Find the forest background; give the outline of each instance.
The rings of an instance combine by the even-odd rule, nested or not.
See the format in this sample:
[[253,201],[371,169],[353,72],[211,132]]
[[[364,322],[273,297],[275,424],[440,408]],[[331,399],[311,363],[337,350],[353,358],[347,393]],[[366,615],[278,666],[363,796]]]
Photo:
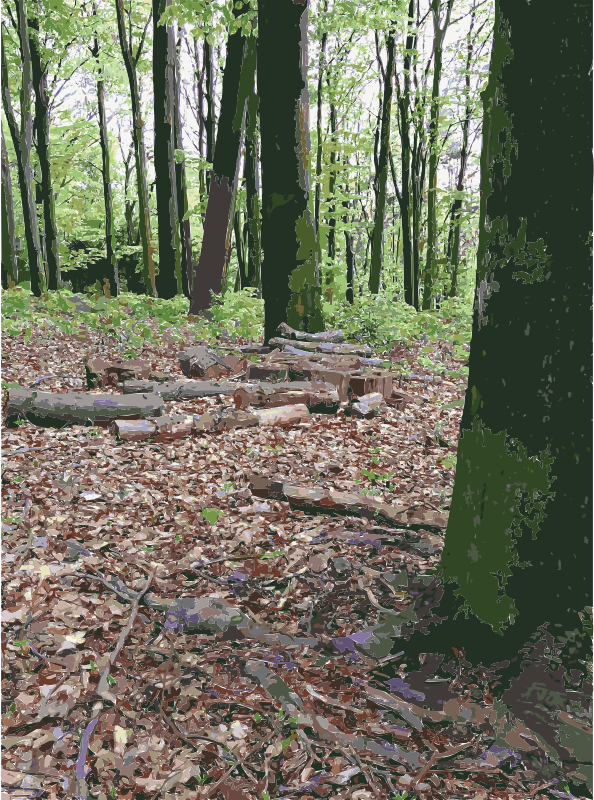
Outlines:
[[[257,35],[256,8],[220,2],[179,4],[139,2],[129,4],[53,2],[28,5],[28,50],[23,48],[18,16],[26,12],[22,2],[3,10],[3,197],[13,199],[3,204],[3,287],[18,283],[38,294],[65,281],[76,291],[90,290],[111,295],[124,291],[173,299],[180,311],[188,308],[181,296],[190,294],[189,259],[197,266],[201,250],[211,168],[219,134],[228,39],[238,30],[250,40]],[[481,109],[480,94],[488,74],[494,8],[490,2],[365,4],[322,0],[310,7],[308,28],[310,121],[309,208],[318,232],[320,288],[326,322],[383,342],[421,322],[411,310],[447,310],[453,302],[460,322],[469,334],[477,238]],[[248,115],[235,177],[222,291],[213,310],[222,327],[233,317],[257,338],[262,320],[260,207],[261,177],[257,114]],[[176,73],[171,93],[176,180],[155,172],[154,91],[163,93],[156,71]],[[158,210],[159,198],[176,206],[181,264],[161,246],[171,219]],[[28,71],[34,89],[26,99],[21,91]],[[22,172],[28,158],[33,172],[29,183]]]

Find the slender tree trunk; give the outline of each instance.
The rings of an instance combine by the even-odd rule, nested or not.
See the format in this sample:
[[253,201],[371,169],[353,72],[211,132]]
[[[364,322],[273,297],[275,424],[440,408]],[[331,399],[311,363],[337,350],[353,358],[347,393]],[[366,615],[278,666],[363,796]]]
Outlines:
[[175,150],[176,85],[175,76],[175,45],[172,25],[160,25],[161,17],[172,0],[153,0],[153,58],[154,116],[154,160],[158,226],[159,256],[159,270],[156,281],[159,296],[167,300],[182,292],[181,247],[177,196]]
[[[327,40],[327,32],[325,29],[322,34],[318,70],[317,114],[317,143],[316,166],[316,184],[315,195],[314,218],[317,234],[319,239],[320,223],[321,185],[322,161],[322,108],[323,94],[322,90],[325,65],[326,48]],[[324,14],[326,14],[328,7],[328,0],[324,0]]]
[[443,27],[439,26],[439,16],[441,4],[441,0],[432,0],[432,6],[434,33],[434,63],[429,136],[429,169],[428,192],[427,221],[427,249],[424,282],[423,301],[422,310],[430,310],[431,306],[434,283],[437,277],[436,272],[436,237],[437,221],[436,217],[437,197],[437,172],[439,160],[438,143],[439,93],[442,68],[443,43],[450,20],[453,0],[447,0],[447,9]]
[[246,192],[247,254],[246,258],[247,286],[261,287],[261,225],[258,168],[258,138],[257,129],[259,98],[256,93],[252,92],[248,100],[246,123],[244,169]]
[[[233,225],[233,201],[240,155],[241,141],[244,131],[247,100],[253,91],[256,62],[256,49],[251,37],[247,42],[240,29],[229,35],[227,46],[227,56],[223,82],[221,109],[205,220],[204,233],[199,261],[192,278],[192,299],[190,305],[190,313],[197,314],[209,308],[211,303],[211,292],[221,293],[229,256],[230,236]],[[246,12],[246,7],[234,10],[235,18]]]
[[[468,385],[461,426],[455,483],[441,563],[445,587],[430,589],[435,598],[444,593],[435,610],[428,604],[426,619],[446,621],[414,636],[408,646],[451,657],[452,647],[463,648],[466,660],[488,666],[506,661],[515,677],[498,702],[521,717],[576,775],[578,763],[590,758],[590,747],[579,756],[559,729],[558,710],[581,698],[578,684],[589,658],[589,640],[578,614],[592,604],[592,458],[592,400],[590,339],[591,317],[591,178],[584,165],[591,157],[591,8],[551,3],[540,36],[534,36],[543,9],[511,0],[497,0],[489,81],[482,95],[484,107],[479,242]],[[565,142],[564,167],[553,182],[542,165],[556,162],[560,140]],[[565,114],[542,113],[564,104]],[[520,366],[508,354],[521,352]],[[550,57],[562,51],[563,60]]]
[[371,246],[371,260],[369,282],[369,289],[372,294],[378,294],[380,286],[380,278],[382,265],[384,220],[386,199],[386,188],[388,168],[388,157],[390,145],[390,127],[392,92],[392,77],[394,66],[394,54],[395,46],[394,31],[390,30],[387,35],[386,42],[388,54],[383,93],[380,146],[377,167],[374,184],[376,203],[373,236]]
[[[460,163],[456,188],[458,193],[464,192],[464,181],[468,158],[468,144],[470,124],[472,109],[470,94],[470,70],[473,49],[472,32],[475,20],[475,9],[473,8],[471,16],[471,21],[467,39],[466,82],[466,102],[465,115],[462,130],[462,141]],[[460,222],[462,202],[462,198],[459,194],[454,201],[451,208],[450,227],[450,234],[451,248],[448,254],[451,271],[451,281],[448,296],[455,297],[457,293],[457,284],[459,263],[460,241]]]
[[398,104],[400,128],[401,150],[402,187],[399,199],[401,212],[404,290],[405,301],[408,305],[415,306],[414,293],[414,282],[410,224],[412,215],[411,202],[411,183],[410,162],[411,157],[409,112],[410,108],[410,87],[411,53],[415,45],[414,22],[414,0],[410,0],[408,10],[408,25],[403,70],[403,91],[401,95],[398,90]]
[[37,227],[35,200],[33,193],[31,162],[32,126],[31,103],[31,58],[27,28],[27,21],[23,0],[15,0],[19,38],[22,58],[21,122],[18,126],[12,105],[8,80],[8,69],[4,49],[4,39],[2,33],[2,100],[17,159],[19,186],[21,195],[26,242],[30,273],[31,291],[36,296],[41,296],[41,275],[42,271],[41,256]]
[[2,128],[1,135],[1,151],[2,163],[1,167],[2,187],[2,268],[6,275],[7,286],[18,283],[18,269],[16,249],[13,194],[9,159]]
[[[115,242],[115,233],[110,166],[110,158],[105,103],[105,89],[103,80],[101,76],[97,82],[97,102],[99,122],[99,134],[102,157],[102,176],[105,218],[106,255],[107,256],[109,289],[111,296],[116,297],[119,291],[119,284],[118,263],[114,248]],[[99,66],[99,49],[98,38],[95,37],[91,52]],[[93,3],[93,16],[97,15],[96,7]],[[99,75],[102,76],[102,70],[98,67]]]
[[[29,42],[31,57],[32,80],[35,97],[35,112],[33,124],[36,147],[40,168],[40,183],[43,206],[47,284],[48,290],[56,290],[60,284],[59,253],[59,243],[55,212],[55,203],[50,164],[50,117],[49,98],[47,92],[47,74],[45,65],[42,65],[36,34],[29,34]],[[39,35],[39,21],[33,17],[28,20],[28,27]]]
[[[208,163],[213,164],[214,158],[215,136],[214,73],[212,49],[205,36],[203,48],[203,54],[206,77],[206,89],[205,96],[207,109],[206,126],[206,159]],[[206,188],[208,194],[210,191],[210,171],[206,171]]]
[[[353,240],[353,233],[348,229],[349,217],[348,211],[350,206],[349,200],[342,200],[343,208],[348,212],[343,215],[343,222],[345,226],[345,242],[346,264],[347,268],[346,275],[347,286],[346,295],[346,301],[352,305],[354,302],[354,263]],[[348,198],[349,192],[349,188],[347,183],[344,187],[345,194]],[[345,167],[348,167],[348,156],[345,156]]]
[[246,271],[244,230],[241,221],[241,211],[236,207],[234,215],[234,229],[236,245],[236,250],[238,262],[238,283],[236,280],[236,287],[244,288],[249,285],[248,278]]
[[[319,270],[320,251],[314,222],[309,207],[309,115],[307,39],[308,0],[258,0],[258,90],[260,97],[260,114],[262,149],[262,244],[264,255],[262,270],[262,286],[265,305],[265,342],[276,335],[278,326],[282,321],[297,329],[314,332],[324,328]],[[279,93],[279,74],[283,80],[283,91]]]
[[[189,285],[192,269],[191,226],[189,219],[183,220],[189,209],[185,163],[185,156],[183,160],[176,160],[175,167],[175,173],[177,196],[177,208],[179,219],[179,228],[181,244],[181,273],[183,294],[189,299],[191,297]],[[183,151],[182,127],[180,102],[181,98],[181,87],[179,53],[183,31],[179,28],[179,42],[174,51],[175,63],[175,69],[174,76],[175,80],[174,91],[175,112],[174,117],[175,150]]]
[[330,104],[330,125],[332,149],[330,153],[329,197],[332,201],[329,210],[328,256],[332,262],[335,257],[335,241],[336,231],[335,202],[334,198],[336,182],[336,151],[334,148],[336,141],[336,129],[337,117],[335,104]]
[[155,269],[151,236],[148,185],[147,184],[146,157],[143,134],[144,124],[141,109],[137,72],[136,68],[142,52],[144,41],[144,35],[134,57],[132,51],[132,43],[127,40],[124,11],[123,0],[115,0],[120,45],[128,77],[130,90],[132,111],[132,136],[134,145],[139,209],[139,232],[142,245],[143,261],[143,274],[147,293],[157,296]]

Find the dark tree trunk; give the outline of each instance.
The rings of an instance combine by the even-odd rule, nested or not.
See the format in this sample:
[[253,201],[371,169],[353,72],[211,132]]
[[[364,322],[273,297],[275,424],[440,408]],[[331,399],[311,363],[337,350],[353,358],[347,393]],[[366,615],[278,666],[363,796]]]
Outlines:
[[[206,159],[208,163],[213,164],[214,159],[215,137],[214,73],[212,49],[205,36],[203,55],[206,80],[206,87],[205,96],[207,109],[206,126]],[[210,171],[206,171],[206,188],[208,194],[210,190]]]
[[245,247],[244,228],[241,223],[241,212],[237,207],[234,214],[234,229],[236,245],[236,250],[238,262],[238,281],[236,281],[236,288],[238,283],[240,288],[244,288],[249,285],[246,272],[245,253]]
[[426,156],[422,129],[415,131],[412,152],[412,173],[411,177],[412,193],[412,242],[413,274],[413,306],[419,311],[419,288],[421,245],[421,224],[423,193],[425,178]]
[[247,252],[246,257],[247,286],[261,288],[261,225],[258,171],[258,138],[257,129],[259,98],[256,93],[252,92],[248,100],[246,120],[244,168],[246,195]]
[[320,250],[314,223],[309,207],[309,105],[307,71],[307,36],[308,0],[258,0],[258,84],[262,148],[262,243],[264,258],[262,269],[262,286],[265,305],[265,343],[276,335],[278,326],[282,321],[295,329],[313,332],[322,331],[324,326],[319,271]]
[[145,39],[145,35],[151,16],[147,22],[144,33],[135,56],[132,52],[132,44],[127,38],[123,0],[115,0],[120,45],[129,82],[132,111],[132,135],[134,147],[139,207],[139,232],[143,256],[143,275],[147,293],[157,296],[157,292],[155,280],[155,270],[151,237],[148,187],[147,183],[146,160],[143,132],[145,123],[142,117],[137,72],[136,67],[141,56]]
[[[543,727],[537,730],[565,758],[567,751],[550,729],[557,709],[569,702],[560,670],[554,683],[559,699],[548,690],[544,707],[537,695],[544,684],[533,677],[539,669],[545,675],[545,651],[532,663],[517,658],[525,644],[547,632],[563,647],[562,662],[582,672],[589,654],[578,613],[591,604],[592,527],[591,318],[591,179],[584,165],[590,160],[592,103],[591,72],[591,9],[549,2],[546,25],[541,26],[542,8],[500,0],[495,5],[494,43],[488,84],[483,93],[484,113],[481,165],[481,202],[476,287],[468,383],[457,456],[457,471],[442,560],[446,589],[436,613],[448,621],[412,638],[424,650],[450,655],[452,647],[463,648],[467,659],[476,664],[511,661],[520,677],[502,697],[503,706],[519,704]],[[564,166],[552,180],[542,164],[556,163],[562,150]],[[550,112],[563,104],[564,114]]]
[[4,49],[4,41],[2,33],[2,100],[17,159],[17,166],[22,205],[25,234],[30,273],[31,292],[36,296],[41,296],[41,278],[42,268],[40,247],[37,228],[35,201],[32,184],[31,155],[32,131],[32,122],[30,97],[31,87],[31,58],[27,28],[27,21],[23,0],[15,0],[19,38],[22,60],[21,120],[19,129],[12,105],[8,80],[8,69]]
[[2,259],[3,281],[6,275],[6,284],[5,288],[9,288],[10,283],[18,284],[18,268],[16,252],[16,247],[14,213],[14,206],[9,159],[2,128],[1,137],[1,154],[2,162],[1,166],[2,208]]
[[377,294],[379,290],[382,264],[384,220],[386,200],[386,188],[388,168],[388,158],[390,143],[390,127],[392,92],[392,78],[394,66],[394,54],[395,46],[394,33],[391,29],[386,36],[386,45],[388,53],[383,92],[380,142],[374,186],[376,202],[374,225],[371,246],[371,260],[369,282],[369,289],[372,294]]
[[[49,98],[47,92],[47,77],[46,66],[42,64],[36,35],[29,34],[29,41],[31,56],[32,79],[35,96],[35,112],[33,126],[36,147],[40,168],[40,184],[43,208],[47,286],[48,290],[56,290],[60,284],[59,253],[59,243],[55,212],[55,201],[51,173],[49,148],[50,144],[50,119]],[[37,18],[30,18],[27,25],[39,35],[39,24]]]
[[410,0],[408,10],[408,27],[403,68],[403,93],[399,92],[399,84],[397,80],[400,137],[401,141],[401,155],[402,187],[399,199],[401,214],[404,287],[404,297],[407,304],[413,306],[418,306],[414,299],[414,281],[410,223],[412,215],[411,202],[411,182],[410,162],[411,158],[409,113],[410,109],[410,86],[411,52],[415,45],[416,36],[413,31],[414,21],[414,0]]
[[430,120],[429,143],[429,171],[427,221],[427,249],[422,310],[430,310],[433,292],[433,286],[437,278],[436,267],[436,237],[437,223],[436,214],[437,202],[436,198],[437,180],[437,172],[439,160],[438,143],[439,92],[442,68],[442,58],[443,42],[450,20],[453,0],[448,0],[446,15],[442,28],[439,24],[439,17],[441,0],[432,0],[432,7],[434,31],[434,65]]
[[[209,308],[212,300],[211,291],[218,293],[222,291],[229,255],[235,185],[245,118],[247,99],[253,90],[256,63],[254,43],[246,40],[240,29],[228,36],[227,55],[222,89],[221,110],[213,162],[200,258],[192,277],[192,296],[189,313],[198,314]],[[233,9],[236,18],[246,12],[246,5],[241,9]]]
[[[110,159],[108,135],[105,105],[105,94],[104,81],[100,78],[97,82],[97,100],[99,123],[99,130],[102,158],[102,176],[105,218],[106,257],[108,268],[109,291],[112,297],[118,296],[119,288],[118,263],[114,248],[115,240],[115,234],[110,166]],[[91,53],[98,63],[99,57],[99,46],[97,37],[95,37]],[[96,15],[96,7],[94,3],[93,8],[93,14]],[[103,70],[99,69],[99,73],[101,76]]]
[[[333,199],[329,209],[328,255],[328,257],[332,262],[335,257],[335,243],[336,229],[335,206],[334,198],[336,182],[336,173],[335,169],[336,161],[336,152],[333,148],[330,153],[329,197]],[[336,126],[337,118],[335,104],[330,104],[330,120],[331,142],[335,144]]]
[[[189,209],[185,163],[185,159],[175,162],[175,176],[177,195],[177,208],[179,219],[179,227],[181,243],[181,273],[183,294],[189,299],[191,298],[189,283],[191,279],[192,263],[191,232],[190,219],[183,219]],[[179,53],[178,47],[181,46],[182,29],[178,29],[180,40],[174,51],[175,63],[175,71],[174,75],[175,81],[174,92],[175,112],[174,117],[175,149],[183,151],[182,125],[180,104],[181,98],[181,87]]]
[[170,299],[182,291],[181,266],[181,247],[177,200],[175,157],[175,46],[172,25],[159,25],[161,16],[172,0],[153,0],[153,76],[154,98],[154,159],[158,228],[159,256],[159,270],[155,281],[159,297]]
[[[342,205],[347,211],[343,217],[343,222],[345,226],[345,242],[346,264],[347,269],[346,274],[347,287],[346,294],[346,301],[352,305],[354,302],[354,263],[353,240],[353,233],[348,229],[349,217],[348,210],[350,207],[350,202],[347,200],[343,200]],[[348,198],[349,192],[349,186],[345,184],[344,189],[345,194]],[[348,166],[348,156],[345,156],[345,167]]]

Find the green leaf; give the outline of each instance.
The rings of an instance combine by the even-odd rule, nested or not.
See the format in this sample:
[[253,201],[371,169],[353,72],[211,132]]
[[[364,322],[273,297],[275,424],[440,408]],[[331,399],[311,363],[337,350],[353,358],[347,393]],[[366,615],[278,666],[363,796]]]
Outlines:
[[257,711],[253,716],[254,721],[258,724],[261,720],[262,719],[259,713]]
[[32,335],[32,328],[28,327],[25,332],[24,339],[25,343],[28,343]]
[[442,406],[443,409],[453,408],[457,407],[464,406],[465,400],[464,398],[461,398],[450,403]]
[[202,517],[208,521],[212,525],[216,524],[217,520],[225,514],[222,510],[214,508],[204,508],[202,511]]

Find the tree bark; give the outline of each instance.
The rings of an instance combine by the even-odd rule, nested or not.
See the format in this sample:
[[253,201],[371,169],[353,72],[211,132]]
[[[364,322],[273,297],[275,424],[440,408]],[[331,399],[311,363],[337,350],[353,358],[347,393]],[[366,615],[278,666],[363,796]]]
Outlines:
[[[29,34],[29,43],[31,56],[32,80],[35,97],[35,112],[33,126],[41,176],[40,184],[43,209],[47,286],[48,290],[56,290],[60,284],[59,253],[59,243],[55,212],[55,202],[50,163],[50,117],[49,98],[47,92],[47,66],[42,64],[38,41],[35,35]],[[28,20],[28,27],[39,35],[39,21],[33,17]]]
[[261,224],[259,188],[258,130],[257,126],[258,118],[259,96],[253,91],[248,100],[246,122],[244,168],[246,196],[247,250],[246,256],[247,286],[261,288]]
[[395,47],[394,30],[389,30],[386,39],[386,45],[388,52],[387,64],[385,74],[382,104],[382,113],[380,143],[374,186],[376,198],[375,218],[371,246],[371,258],[369,282],[369,290],[373,295],[379,292],[383,250],[383,236],[388,165],[388,157],[390,145],[390,127],[392,92],[392,78],[394,67],[394,51]]
[[135,56],[132,52],[132,41],[128,42],[125,23],[123,0],[115,0],[120,45],[128,77],[130,90],[132,111],[132,135],[134,147],[139,207],[139,231],[143,257],[143,275],[147,292],[157,297],[155,269],[151,236],[149,198],[147,182],[146,157],[143,134],[144,124],[141,111],[139,87],[136,67],[141,56],[147,30],[152,14],[149,18]]
[[442,66],[443,43],[450,20],[453,0],[448,0],[446,15],[443,26],[439,26],[439,17],[441,0],[432,0],[433,25],[434,29],[434,63],[429,135],[429,167],[427,221],[427,250],[424,281],[423,301],[422,310],[430,310],[433,292],[433,286],[437,278],[436,269],[436,230],[437,226],[436,211],[437,170],[439,161],[438,142],[439,95]]
[[[189,283],[191,279],[192,267],[191,224],[189,219],[183,219],[189,210],[185,164],[185,159],[175,163],[175,175],[177,194],[177,205],[181,244],[181,266],[182,288],[183,293],[189,300],[191,296]],[[179,28],[179,41],[174,50],[175,64],[174,80],[175,78],[174,92],[175,112],[174,119],[175,149],[183,151],[182,125],[181,114],[181,87],[179,49],[184,30]]]
[[[330,153],[329,196],[332,200],[329,210],[329,217],[328,222],[329,226],[328,239],[328,257],[332,262],[335,257],[336,228],[335,207],[334,197],[336,182],[336,172],[335,168],[336,162],[336,150],[333,148]],[[337,117],[335,104],[330,104],[330,120],[331,142],[335,143]]]
[[35,202],[32,185],[31,154],[32,132],[31,99],[31,57],[27,32],[27,20],[24,7],[24,0],[15,0],[19,38],[22,57],[21,120],[19,129],[13,109],[8,80],[8,69],[4,49],[4,39],[2,33],[2,100],[17,159],[17,167],[22,204],[25,234],[30,273],[31,292],[38,298],[41,294],[41,276],[42,272],[41,253],[38,235]]
[[175,46],[172,26],[159,24],[163,13],[172,0],[153,0],[153,76],[154,98],[154,159],[158,228],[159,256],[159,270],[155,281],[159,297],[170,299],[182,292],[181,263],[181,247],[177,200],[175,157]]
[[[198,314],[210,308],[211,302],[211,291],[218,293],[222,291],[229,254],[234,194],[248,96],[253,91],[255,67],[255,47],[239,29],[229,35],[227,45],[227,56],[222,90],[221,109],[212,169],[200,257],[192,278],[192,296],[189,313]],[[235,19],[246,12],[246,5],[240,9],[234,8]]]
[[[97,82],[97,100],[99,123],[99,131],[102,159],[102,176],[105,217],[106,254],[108,267],[109,290],[112,297],[118,296],[119,288],[119,282],[118,263],[114,248],[115,240],[115,232],[110,165],[110,156],[105,104],[105,92],[104,83],[102,76]],[[91,52],[97,63],[100,77],[104,74],[99,66],[99,49],[98,38],[95,36]],[[93,15],[97,15],[96,7],[93,3]]]
[[420,124],[414,135],[412,153],[411,183],[412,187],[412,240],[413,278],[413,306],[419,311],[419,288],[421,245],[420,237],[421,233],[421,222],[424,182],[425,184],[426,155],[423,132]]
[[[578,613],[591,604],[592,516],[591,406],[592,400],[589,330],[591,325],[591,180],[584,165],[590,157],[592,94],[590,67],[591,9],[552,3],[547,8],[547,24],[534,36],[543,9],[506,0],[495,3],[494,41],[488,85],[482,94],[484,108],[480,215],[476,286],[468,381],[450,515],[442,559],[445,594],[436,612],[448,621],[430,630],[421,648],[450,655],[452,646],[463,648],[468,660],[487,665],[508,660],[520,667],[519,650],[546,628],[555,642],[563,645],[562,662],[582,672],[587,645]],[[542,167],[558,158],[560,141],[564,148],[564,167],[553,182]],[[537,688],[525,678],[518,679],[517,693],[532,699]],[[550,111],[564,104],[563,115]]]
[[2,128],[1,135],[1,152],[2,162],[1,166],[2,190],[2,268],[6,277],[6,289],[12,283],[16,285],[18,281],[18,267],[16,251],[14,212],[14,206],[9,159]]
[[258,0],[258,83],[262,146],[262,204],[263,208],[262,237],[264,260],[262,267],[262,284],[265,307],[265,343],[274,336],[279,323],[284,322],[294,328],[312,332],[324,330],[319,270],[320,250],[313,218],[309,206],[309,161],[310,155],[307,38],[308,0]]

